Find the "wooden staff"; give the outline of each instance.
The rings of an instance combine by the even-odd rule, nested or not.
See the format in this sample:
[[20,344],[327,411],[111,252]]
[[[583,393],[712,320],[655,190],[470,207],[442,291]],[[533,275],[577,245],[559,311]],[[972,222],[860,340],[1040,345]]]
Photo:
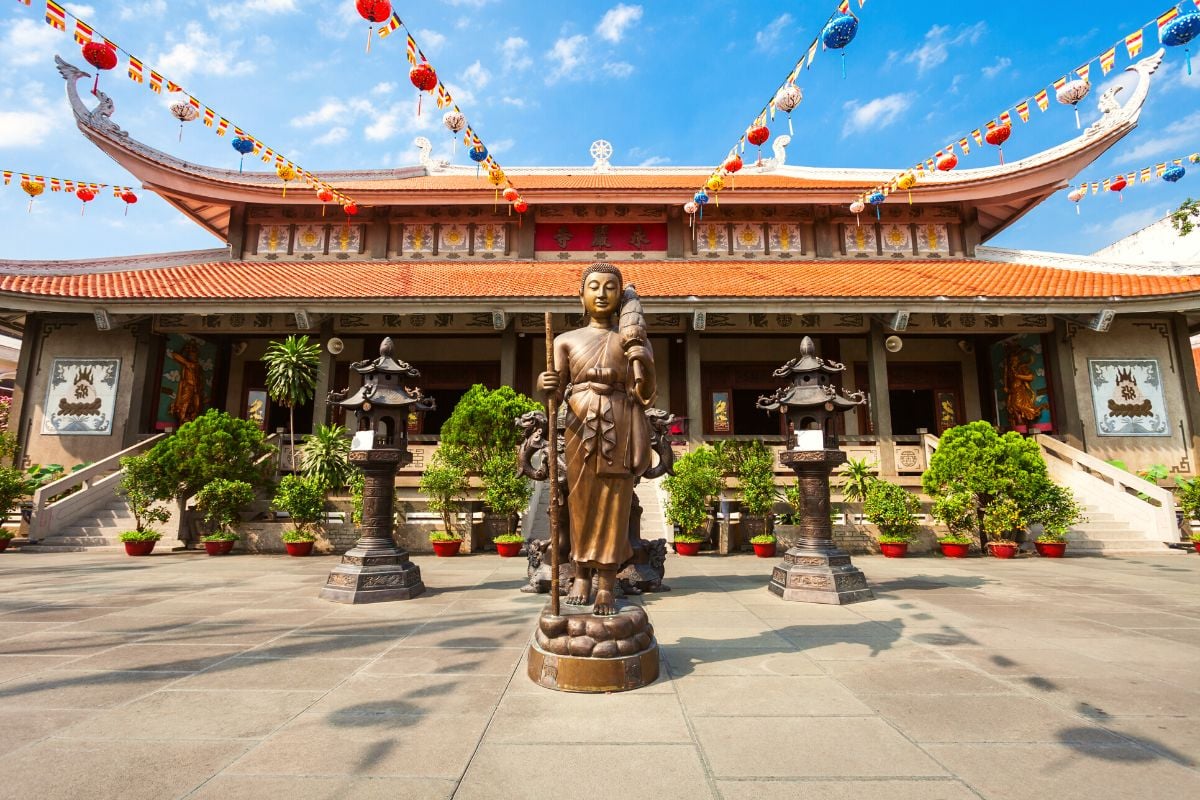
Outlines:
[[[547,392],[546,402],[547,408],[548,442],[547,449],[549,493],[549,511],[551,562],[552,573],[550,590],[551,596],[551,615],[560,616],[559,580],[560,562],[559,546],[560,538],[557,509],[559,495],[557,453],[558,436],[557,427],[558,405],[557,391]],[[549,311],[544,316],[547,372],[556,372],[554,361],[554,343],[552,315]]]

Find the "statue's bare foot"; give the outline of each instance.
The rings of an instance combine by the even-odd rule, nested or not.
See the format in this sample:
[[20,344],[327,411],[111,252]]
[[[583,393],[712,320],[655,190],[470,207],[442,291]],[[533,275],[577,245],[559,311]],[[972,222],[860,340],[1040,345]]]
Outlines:
[[591,583],[590,577],[588,578],[577,577],[572,582],[571,588],[566,598],[566,603],[570,605],[577,605],[582,606],[588,604],[590,595]]
[[617,610],[613,592],[606,589],[601,589],[597,591],[596,600],[593,610],[593,615],[604,616],[611,616],[616,614]]

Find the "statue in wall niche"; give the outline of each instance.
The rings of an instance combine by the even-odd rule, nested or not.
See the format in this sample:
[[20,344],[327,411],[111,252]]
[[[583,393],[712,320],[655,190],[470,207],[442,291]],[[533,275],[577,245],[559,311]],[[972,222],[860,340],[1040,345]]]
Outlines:
[[1033,387],[1036,376],[1033,365],[1036,357],[1033,351],[1015,342],[1006,345],[1004,363],[1005,402],[1010,426],[1014,427],[1030,425],[1040,417],[1048,405]]
[[[644,411],[656,398],[656,372],[641,304],[633,286],[625,287],[620,271],[610,264],[596,263],[584,270],[579,294],[588,320],[587,326],[561,334],[554,338],[553,357],[554,370],[541,373],[537,384],[543,392],[559,394],[565,407],[565,458],[571,558],[575,575],[565,601],[571,606],[593,605],[593,613],[600,616],[616,615],[616,578],[619,568],[633,557],[628,528],[635,481],[652,467],[651,426]],[[596,579],[593,604],[593,575]]]
[[202,366],[199,359],[199,348],[196,342],[189,340],[183,346],[180,352],[167,351],[167,355],[179,364],[180,375],[174,398],[168,409],[170,414],[177,420],[178,425],[182,425],[195,419],[200,415],[203,404],[203,379]]

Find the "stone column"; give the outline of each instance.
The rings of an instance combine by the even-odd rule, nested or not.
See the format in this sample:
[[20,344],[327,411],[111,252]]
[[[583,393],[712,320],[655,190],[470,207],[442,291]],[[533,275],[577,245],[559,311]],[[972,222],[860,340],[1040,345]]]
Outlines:
[[392,534],[394,515],[394,487],[397,470],[411,461],[411,455],[397,447],[351,451],[350,462],[364,472],[363,517],[360,537],[354,547],[343,556],[341,563],[332,570],[319,596],[330,601],[349,604],[359,604],[412,599],[425,591],[419,568],[409,560],[408,552],[395,544]]
[[516,386],[517,334],[512,323],[501,334],[500,379],[501,386]]
[[700,337],[698,332],[689,330],[685,339],[685,371],[687,392],[686,401],[686,410],[688,418],[688,436],[689,444],[694,446],[702,443],[704,418],[701,373]]
[[879,473],[884,476],[896,476],[890,408],[890,397],[887,362],[887,351],[884,344],[887,335],[878,321],[872,320],[868,337],[868,372],[869,394],[871,401],[870,410],[874,434],[877,438],[880,455]]
[[1068,335],[1067,324],[1063,319],[1055,319],[1053,331],[1045,335],[1050,338],[1050,345],[1047,349],[1047,366],[1050,372],[1049,390],[1054,393],[1057,416],[1055,420],[1056,433],[1062,435],[1066,444],[1077,449],[1085,450],[1086,438],[1079,407],[1079,395],[1076,388],[1076,370],[1072,343]]

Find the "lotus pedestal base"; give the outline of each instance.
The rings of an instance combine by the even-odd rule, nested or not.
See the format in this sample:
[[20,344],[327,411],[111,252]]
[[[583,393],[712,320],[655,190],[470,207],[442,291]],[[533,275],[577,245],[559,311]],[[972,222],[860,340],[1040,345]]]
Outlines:
[[553,616],[548,604],[540,616],[534,642],[529,647],[526,672],[532,681],[544,687],[560,691],[583,693],[602,693],[633,690],[653,683],[659,675],[659,649],[645,611],[640,606],[618,602],[618,614],[611,616],[596,616],[589,606],[568,606],[562,603],[560,616]]

